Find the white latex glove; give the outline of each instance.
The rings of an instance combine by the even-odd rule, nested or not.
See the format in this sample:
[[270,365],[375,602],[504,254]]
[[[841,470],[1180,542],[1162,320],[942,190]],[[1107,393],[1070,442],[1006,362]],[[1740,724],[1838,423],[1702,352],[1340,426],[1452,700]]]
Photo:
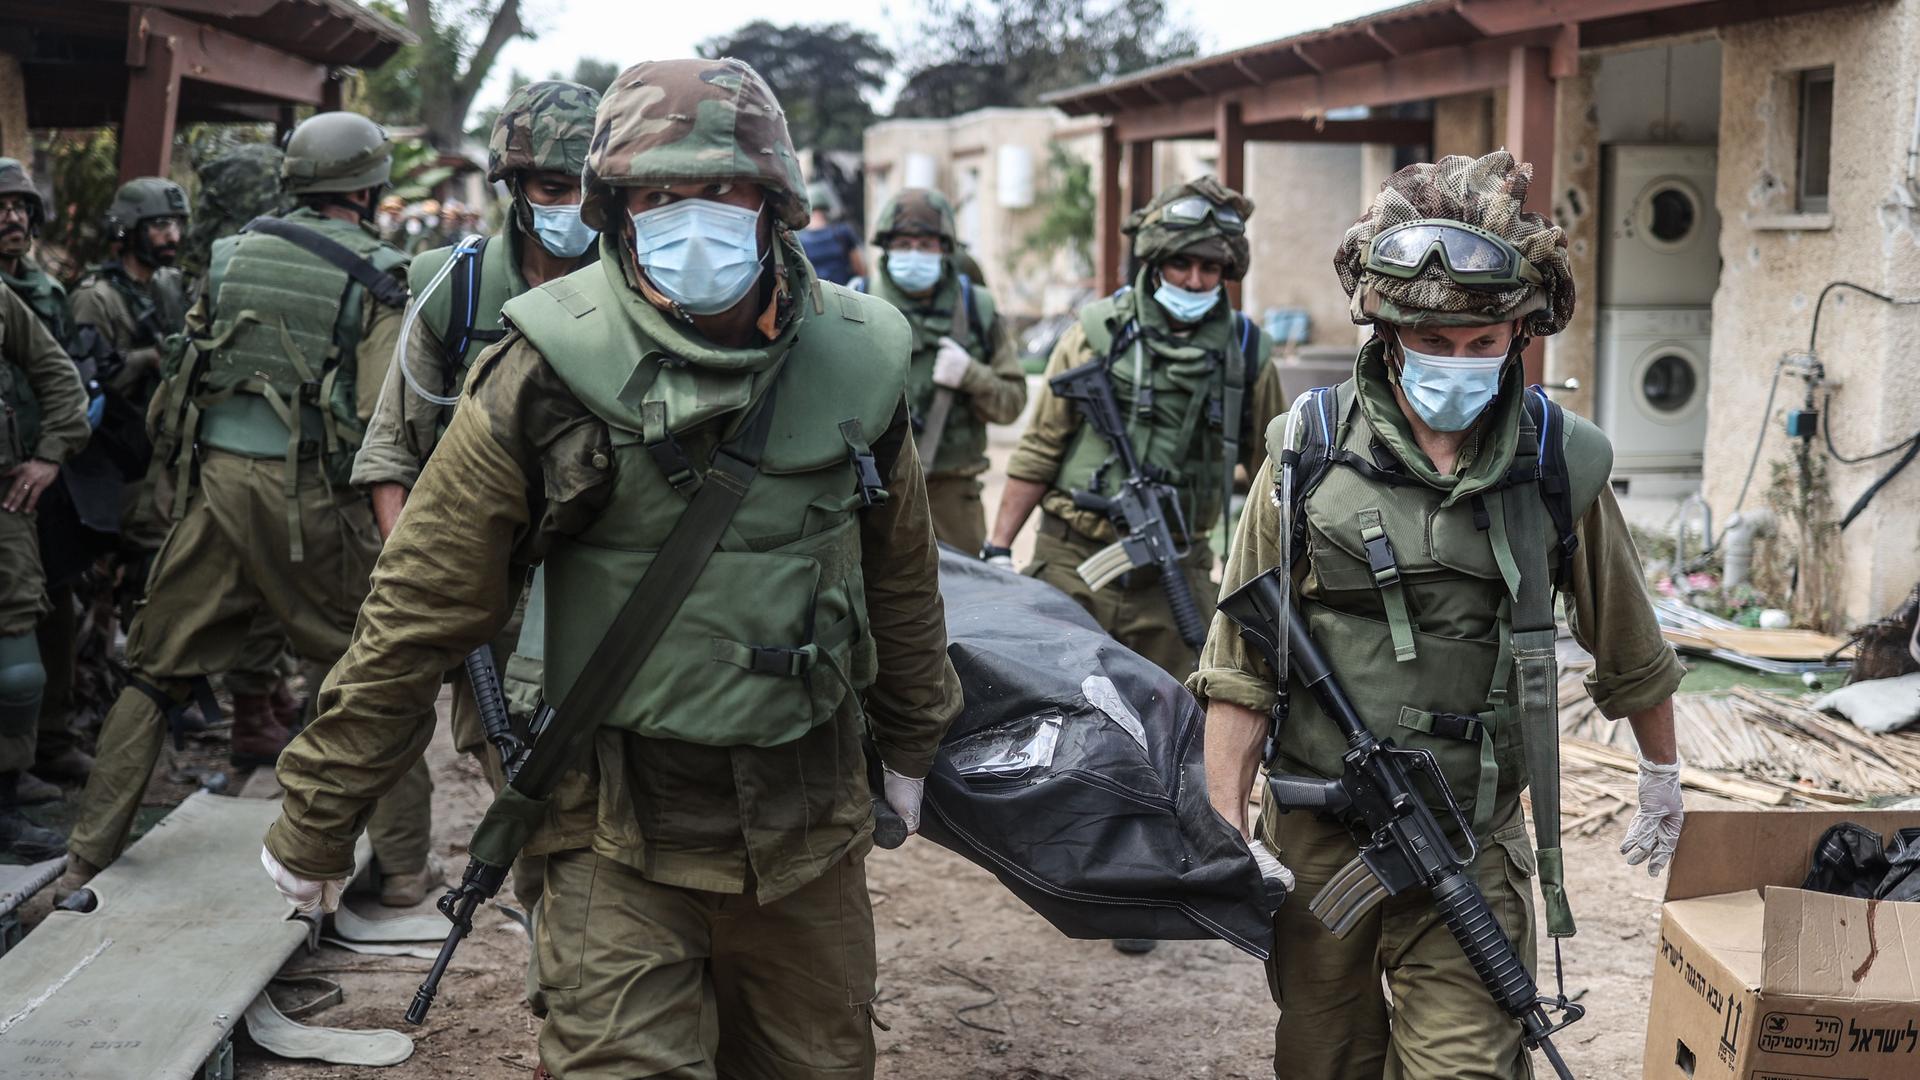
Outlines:
[[350,878],[321,881],[315,881],[300,877],[281,864],[263,844],[261,855],[261,864],[281,894],[303,915],[316,915],[336,911]]
[[949,337],[942,337],[934,361],[932,379],[937,386],[958,389],[973,365],[974,361],[964,348]]
[[1260,839],[1249,840],[1249,847],[1263,878],[1272,881],[1278,881],[1289,894],[1294,890],[1296,883],[1295,876]]
[[925,779],[911,779],[895,772],[889,767],[883,766],[883,791],[886,801],[900,817],[910,834],[917,833],[921,820],[921,809]]
[[1676,847],[1685,816],[1680,775],[1682,766],[1679,761],[1669,764],[1657,763],[1641,758],[1639,762],[1638,808],[1628,827],[1625,839],[1619,849],[1630,866],[1646,863],[1649,876],[1657,876],[1666,868]]
[[987,565],[1012,573],[1018,573],[1011,555],[995,555],[984,560]]

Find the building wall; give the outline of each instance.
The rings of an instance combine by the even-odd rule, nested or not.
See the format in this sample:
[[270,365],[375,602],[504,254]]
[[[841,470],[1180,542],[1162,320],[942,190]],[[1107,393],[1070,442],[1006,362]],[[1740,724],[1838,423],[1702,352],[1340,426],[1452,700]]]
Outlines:
[[[1771,411],[1762,413],[1775,365],[1784,356],[1806,349],[1815,300],[1828,282],[1845,279],[1894,296],[1920,294],[1920,215],[1902,201],[1920,70],[1920,0],[1898,0],[1725,28],[1723,42],[1718,190],[1723,271],[1715,302],[1705,493],[1719,521],[1731,514],[1759,432],[1765,432],[1748,507],[1763,504],[1776,470],[1793,460],[1780,426],[1782,411],[1802,403],[1804,383],[1785,377]],[[1920,368],[1912,342],[1920,336],[1920,308],[1889,309],[1858,295],[1834,295],[1823,314],[1817,355],[1837,385],[1828,414],[1841,452],[1853,455],[1892,444],[1920,429]],[[1870,508],[1839,537],[1784,543],[1808,554],[1802,582],[1816,569],[1831,580],[1826,604],[1815,587],[1795,607],[1822,606],[1844,623],[1882,616],[1920,577],[1920,469],[1917,464],[1880,491]],[[1792,216],[1797,147],[1795,72],[1830,64],[1836,68],[1829,223]],[[1891,462],[1884,459],[1861,467],[1827,463],[1828,519],[1839,516]]]
[[1577,288],[1573,316],[1563,331],[1548,340],[1544,383],[1563,406],[1585,416],[1594,417],[1598,342],[1598,262],[1602,224],[1599,206],[1601,170],[1594,80],[1602,64],[1598,58],[1584,57],[1578,74],[1557,81],[1555,132],[1554,188],[1550,201],[1554,220],[1568,235],[1568,263]]
[[1242,292],[1242,308],[1258,320],[1272,307],[1307,310],[1310,329],[1308,345],[1346,345],[1356,340],[1346,298],[1333,271],[1332,256],[1342,236],[1355,219],[1363,185],[1363,150],[1359,144],[1251,143],[1246,150],[1247,187],[1257,206],[1249,223],[1253,261]]

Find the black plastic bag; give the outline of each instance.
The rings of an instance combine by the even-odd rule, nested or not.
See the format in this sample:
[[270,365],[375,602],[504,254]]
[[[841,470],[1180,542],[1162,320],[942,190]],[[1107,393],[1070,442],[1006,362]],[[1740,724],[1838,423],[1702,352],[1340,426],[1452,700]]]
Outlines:
[[943,548],[940,571],[952,659],[965,690],[967,706],[948,732],[927,784],[922,834],[990,871],[1027,904],[1070,938],[1221,939],[1264,960],[1272,946],[1272,912],[1276,906],[1240,833],[1212,810],[1205,788],[1201,708],[1177,680],[1108,636],[1072,599],[1050,586]]

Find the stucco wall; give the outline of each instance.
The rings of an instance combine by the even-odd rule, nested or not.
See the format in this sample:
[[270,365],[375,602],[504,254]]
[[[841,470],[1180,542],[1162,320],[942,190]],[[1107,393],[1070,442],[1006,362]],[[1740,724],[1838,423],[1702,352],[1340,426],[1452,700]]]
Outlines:
[[[1601,61],[1586,56],[1578,74],[1557,81],[1555,143],[1551,204],[1554,220],[1568,235],[1568,262],[1577,288],[1573,317],[1561,332],[1548,340],[1543,385],[1554,388],[1553,399],[1582,416],[1595,416],[1598,307],[1596,287],[1602,222],[1599,206],[1600,176],[1595,80]],[[1564,389],[1569,381],[1577,382],[1578,389]]]
[[[1801,403],[1805,384],[1784,378],[1771,414],[1762,414],[1772,370],[1782,355],[1806,349],[1815,300],[1826,283],[1843,278],[1895,296],[1920,294],[1920,216],[1892,201],[1905,176],[1907,139],[1913,128],[1920,63],[1920,0],[1902,0],[1725,28],[1717,196],[1722,214],[1722,279],[1715,301],[1705,490],[1718,518],[1731,512],[1759,430],[1767,433],[1748,506],[1760,505],[1776,466],[1791,459],[1780,413]],[[1850,455],[1894,443],[1920,428],[1920,366],[1914,359],[1920,332],[1920,308],[1891,310],[1857,295],[1834,296],[1822,317],[1818,355],[1837,387],[1829,416],[1841,451]],[[1920,465],[1885,487],[1861,518],[1812,557],[1829,561],[1836,574],[1830,608],[1843,622],[1856,622],[1884,614],[1920,576]],[[1830,64],[1835,68],[1830,228],[1801,230],[1767,227],[1794,206],[1796,71]],[[1886,459],[1863,466],[1827,465],[1830,516],[1839,516],[1889,463]]]
[[1332,269],[1332,254],[1356,214],[1362,183],[1362,147],[1358,144],[1254,143],[1247,146],[1247,188],[1257,207],[1249,223],[1253,260],[1243,286],[1242,308],[1258,320],[1269,307],[1306,309],[1310,322],[1309,344],[1348,344],[1355,338],[1346,300]]

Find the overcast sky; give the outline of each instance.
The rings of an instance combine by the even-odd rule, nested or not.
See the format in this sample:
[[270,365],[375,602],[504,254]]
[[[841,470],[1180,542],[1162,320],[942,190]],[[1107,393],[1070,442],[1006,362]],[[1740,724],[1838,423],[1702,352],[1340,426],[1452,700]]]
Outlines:
[[[516,68],[534,79],[570,73],[577,57],[591,56],[628,64],[644,59],[693,56],[698,43],[761,17],[776,22],[847,22],[873,32],[888,46],[898,46],[904,32],[917,22],[918,4],[899,0],[816,0],[798,5],[789,0],[735,0],[710,7],[702,3],[659,0],[523,0],[524,20],[539,32],[535,40],[515,40],[504,49],[477,104],[482,107],[499,104],[505,97],[508,74]],[[1281,2],[1256,5],[1245,0],[1172,0],[1171,7],[1200,31],[1203,53],[1247,46],[1331,24],[1392,6],[1401,0],[1318,0],[1314,3]]]

